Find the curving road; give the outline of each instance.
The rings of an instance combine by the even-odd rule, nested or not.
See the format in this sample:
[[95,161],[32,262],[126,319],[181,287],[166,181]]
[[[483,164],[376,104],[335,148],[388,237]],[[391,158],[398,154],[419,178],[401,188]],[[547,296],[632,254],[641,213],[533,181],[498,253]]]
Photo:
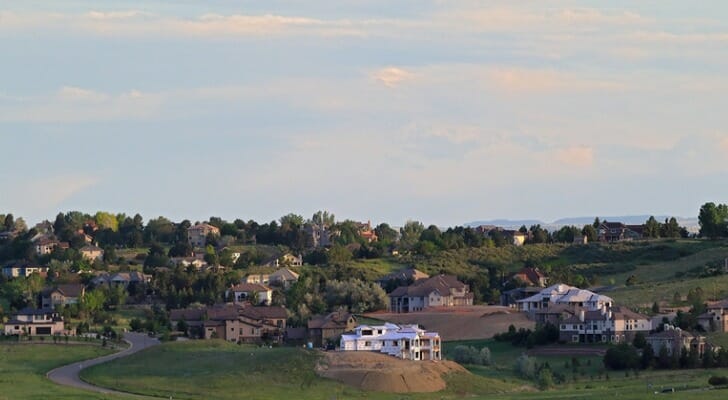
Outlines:
[[47,377],[55,383],[62,385],[104,394],[115,394],[138,398],[152,398],[154,397],[142,396],[113,390],[93,385],[83,381],[79,376],[80,371],[88,367],[131,355],[142,350],[159,344],[158,340],[145,334],[137,333],[124,333],[124,339],[130,346],[126,349],[117,353],[112,354],[93,359],[81,361],[54,369],[47,373]]

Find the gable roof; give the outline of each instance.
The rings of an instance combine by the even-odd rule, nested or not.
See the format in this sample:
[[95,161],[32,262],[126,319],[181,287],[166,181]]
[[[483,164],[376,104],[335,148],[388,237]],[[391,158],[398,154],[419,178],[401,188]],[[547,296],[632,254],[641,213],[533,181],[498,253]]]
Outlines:
[[520,276],[524,278],[529,283],[533,285],[539,285],[541,279],[545,278],[545,275],[535,268],[525,267],[520,270],[513,275],[515,276]]
[[399,287],[389,294],[390,297],[395,297],[410,296],[419,297],[428,296],[431,292],[436,292],[443,296],[449,295],[451,289],[455,289],[459,290],[466,289],[467,285],[457,280],[457,277],[450,275],[437,275],[427,279],[422,279],[417,281],[411,285],[406,287]]
[[236,292],[249,292],[247,293],[256,292],[266,292],[272,290],[268,287],[264,285],[260,284],[250,283],[243,282],[238,284],[231,287],[232,290]]
[[272,319],[286,319],[288,316],[286,309],[282,307],[276,306],[251,306],[240,309],[239,314],[241,316],[257,320]]
[[57,291],[66,297],[81,297],[85,288],[84,284],[60,284],[54,287],[44,290],[43,295],[48,296],[52,293]]
[[353,317],[353,315],[344,311],[337,311],[324,315],[320,315],[314,316],[308,321],[307,325],[309,329],[333,329],[335,328],[346,329],[349,318]]
[[293,281],[298,279],[300,275],[288,268],[282,268],[270,274],[269,277],[270,280],[276,280]]
[[78,251],[83,252],[101,252],[104,250],[103,249],[97,246],[93,245],[85,245]]

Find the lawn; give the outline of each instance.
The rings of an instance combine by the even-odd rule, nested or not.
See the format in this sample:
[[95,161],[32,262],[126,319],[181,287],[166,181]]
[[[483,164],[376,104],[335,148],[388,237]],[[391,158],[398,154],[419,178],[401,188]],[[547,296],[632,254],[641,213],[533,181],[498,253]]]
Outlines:
[[261,399],[325,399],[336,398],[357,399],[361,398],[426,400],[433,399],[456,399],[465,395],[502,393],[512,390],[515,386],[499,380],[467,375],[452,375],[447,379],[452,388],[439,393],[406,395],[364,392],[315,375],[314,368],[318,353],[297,348],[264,348],[236,345],[221,341],[191,341],[185,342],[167,343],[125,358],[84,370],[81,377],[96,384],[144,394],[179,399],[236,399],[240,398]]
[[25,344],[6,344],[0,343],[0,389],[0,400],[35,399],[44,400],[51,399],[79,399],[83,400],[118,399],[122,397],[97,394],[56,385],[46,378],[46,373],[57,367],[81,360],[94,358],[111,352],[98,346],[78,345],[64,345],[42,344],[31,345]]

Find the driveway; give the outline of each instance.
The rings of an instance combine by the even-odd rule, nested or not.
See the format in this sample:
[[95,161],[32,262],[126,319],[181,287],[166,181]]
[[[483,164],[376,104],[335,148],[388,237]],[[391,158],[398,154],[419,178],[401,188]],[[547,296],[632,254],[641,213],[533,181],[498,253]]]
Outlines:
[[131,355],[146,348],[160,344],[158,340],[145,334],[137,333],[125,333],[124,338],[130,345],[128,348],[120,352],[97,358],[78,362],[54,369],[47,373],[47,377],[55,383],[62,385],[104,394],[115,394],[138,398],[152,398],[147,396],[140,396],[92,385],[81,380],[79,376],[80,371],[88,367]]

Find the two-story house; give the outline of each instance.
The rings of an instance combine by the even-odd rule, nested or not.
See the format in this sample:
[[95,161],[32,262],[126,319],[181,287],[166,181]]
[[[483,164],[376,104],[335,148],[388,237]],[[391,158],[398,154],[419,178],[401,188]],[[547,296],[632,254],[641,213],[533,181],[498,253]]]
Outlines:
[[25,308],[11,315],[10,320],[5,323],[4,328],[5,335],[28,335],[32,336],[41,335],[59,335],[64,333],[64,324],[63,319],[58,313],[53,310],[48,308],[42,309],[37,309]]
[[389,294],[389,311],[397,313],[405,313],[421,311],[429,307],[446,307],[469,306],[473,304],[473,294],[470,293],[469,286],[459,281],[455,276],[449,275],[439,275],[426,279],[419,280],[408,286],[403,286],[396,289]]
[[607,296],[597,294],[588,290],[581,289],[563,284],[556,284],[542,290],[538,293],[532,296],[516,301],[516,304],[519,311],[527,312],[534,315],[536,311],[547,308],[552,305],[557,304],[565,304],[586,309],[588,311],[600,310],[611,307],[614,300]]
[[234,303],[238,303],[249,302],[255,305],[271,305],[273,298],[273,292],[271,288],[262,284],[257,284],[244,282],[233,286],[226,291],[226,297],[230,297]]
[[598,310],[586,310],[580,307],[574,315],[559,322],[560,340],[567,342],[580,343],[628,343],[634,340],[635,335],[639,332],[647,335],[652,328],[650,318],[624,307],[617,306]]
[[425,331],[416,325],[404,325],[400,326],[389,323],[382,325],[361,325],[355,328],[353,333],[342,335],[340,341],[340,351],[367,351],[384,353],[401,359],[418,361],[423,360],[441,360],[441,339],[438,333]]
[[72,304],[79,304],[85,293],[85,286],[82,284],[60,284],[55,287],[44,290],[41,294],[41,300],[42,308],[54,308],[57,306],[64,306]]
[[188,240],[189,244],[193,247],[200,248],[206,246],[207,240],[208,235],[220,236],[220,229],[216,227],[206,223],[199,223],[187,229]]

